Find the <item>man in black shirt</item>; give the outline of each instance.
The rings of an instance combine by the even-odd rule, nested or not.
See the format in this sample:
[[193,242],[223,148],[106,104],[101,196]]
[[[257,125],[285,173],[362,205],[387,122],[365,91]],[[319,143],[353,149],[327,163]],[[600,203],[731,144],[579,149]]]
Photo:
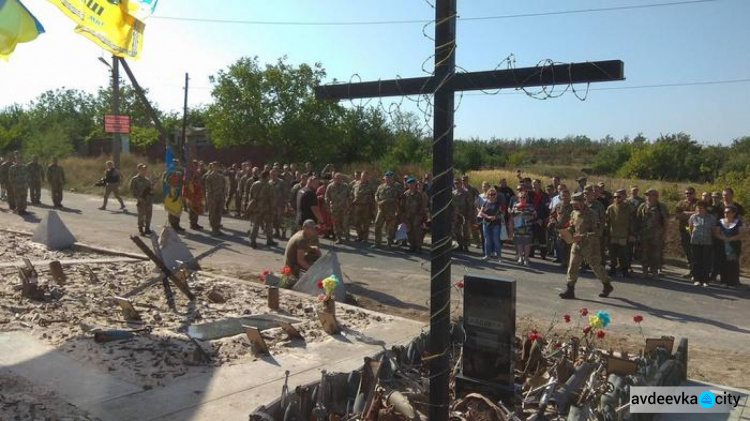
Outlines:
[[297,209],[296,220],[299,226],[302,226],[303,222],[309,219],[315,221],[316,223],[321,221],[322,217],[320,210],[316,191],[320,183],[314,175],[308,178],[306,186],[299,190],[296,197],[297,203]]

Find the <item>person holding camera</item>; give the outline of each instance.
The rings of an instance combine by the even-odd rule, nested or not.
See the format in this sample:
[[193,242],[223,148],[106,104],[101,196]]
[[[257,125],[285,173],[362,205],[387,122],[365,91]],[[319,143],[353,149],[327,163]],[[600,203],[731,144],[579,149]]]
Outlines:
[[102,210],[106,210],[108,199],[110,194],[114,194],[115,198],[119,201],[121,210],[125,210],[125,205],[121,196],[120,197],[119,189],[121,181],[121,173],[116,169],[113,161],[107,161],[106,164],[105,176],[96,185],[103,185],[105,189],[103,205],[98,209]]
[[129,187],[130,191],[137,200],[137,214],[138,228],[140,235],[148,235],[152,233],[150,227],[152,215],[153,201],[153,194],[152,181],[146,175],[147,166],[142,163],[137,165],[137,175],[130,180]]

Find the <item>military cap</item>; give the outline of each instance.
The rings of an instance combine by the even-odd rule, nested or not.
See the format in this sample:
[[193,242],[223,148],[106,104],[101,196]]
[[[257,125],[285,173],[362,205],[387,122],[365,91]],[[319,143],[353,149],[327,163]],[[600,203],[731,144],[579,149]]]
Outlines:
[[583,189],[586,191],[593,191],[594,187],[592,184],[588,184],[586,185],[585,185]]
[[410,176],[410,177],[407,178],[406,181],[407,184],[411,184],[416,182],[416,179],[415,178]]
[[464,180],[468,180],[469,178],[469,176],[465,174],[461,176],[461,179]]
[[391,171],[386,171],[384,174],[384,176],[389,177],[391,177],[395,174]]
[[713,192],[712,192],[711,196],[714,197],[721,197],[721,193],[719,191],[715,191]]
[[574,194],[571,199],[573,201],[579,202],[583,202],[585,201],[583,193],[579,193],[581,192]]
[[653,188],[649,188],[646,192],[647,196],[649,194],[655,193],[653,194],[658,194],[658,191],[657,190]]
[[312,219],[308,219],[304,221],[302,225],[303,228],[313,228],[317,227],[317,223],[313,220]]
[[576,179],[577,182],[587,181],[587,178],[585,177],[579,177],[577,178]]
[[626,190],[624,189],[619,189],[614,193],[619,194],[624,194],[622,195],[626,194]]
[[630,187],[631,191],[633,189],[639,189],[638,185],[631,185]]
[[597,186],[602,187],[606,186],[605,185],[605,183],[600,181],[600,182],[597,183]]

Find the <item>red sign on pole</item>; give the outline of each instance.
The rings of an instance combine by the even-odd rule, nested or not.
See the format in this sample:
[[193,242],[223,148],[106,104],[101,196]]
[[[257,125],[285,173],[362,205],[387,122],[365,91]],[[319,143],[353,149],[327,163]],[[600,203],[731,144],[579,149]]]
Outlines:
[[117,133],[126,134],[130,133],[130,117],[125,115],[104,115],[104,127],[106,133]]

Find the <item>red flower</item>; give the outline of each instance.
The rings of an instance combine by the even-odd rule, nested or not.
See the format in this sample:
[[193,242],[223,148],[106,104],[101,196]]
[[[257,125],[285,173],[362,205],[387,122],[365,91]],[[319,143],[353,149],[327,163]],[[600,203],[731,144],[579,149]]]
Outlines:
[[262,276],[266,276],[272,273],[271,272],[271,271],[267,269],[262,272]]
[[601,339],[605,337],[605,331],[600,329],[601,330],[597,330],[596,335],[597,338]]
[[291,268],[289,266],[285,266],[281,269],[281,273],[284,275],[290,275],[291,273]]
[[464,288],[464,284],[463,280],[462,280],[455,284],[455,285],[457,288],[462,289]]
[[323,279],[320,279],[319,281],[318,279],[317,286],[319,289],[323,289],[324,288],[323,285]]
[[566,323],[570,323],[571,319],[571,318],[570,314],[565,314],[563,317]]
[[264,270],[259,276],[260,281],[265,284],[267,275],[271,274],[271,271],[269,270]]
[[590,333],[591,329],[591,327],[589,326],[585,326],[583,329],[583,333],[586,334]]
[[541,339],[541,335],[538,333],[536,329],[530,331],[527,336],[528,340],[533,341],[539,340]]
[[561,348],[562,344],[560,341],[556,341],[553,345],[554,348]]
[[588,309],[586,308],[581,308],[579,311],[582,317],[583,315],[584,317],[588,315]]
[[643,316],[639,314],[638,314],[634,316],[633,319],[635,323],[641,323],[643,320]]

